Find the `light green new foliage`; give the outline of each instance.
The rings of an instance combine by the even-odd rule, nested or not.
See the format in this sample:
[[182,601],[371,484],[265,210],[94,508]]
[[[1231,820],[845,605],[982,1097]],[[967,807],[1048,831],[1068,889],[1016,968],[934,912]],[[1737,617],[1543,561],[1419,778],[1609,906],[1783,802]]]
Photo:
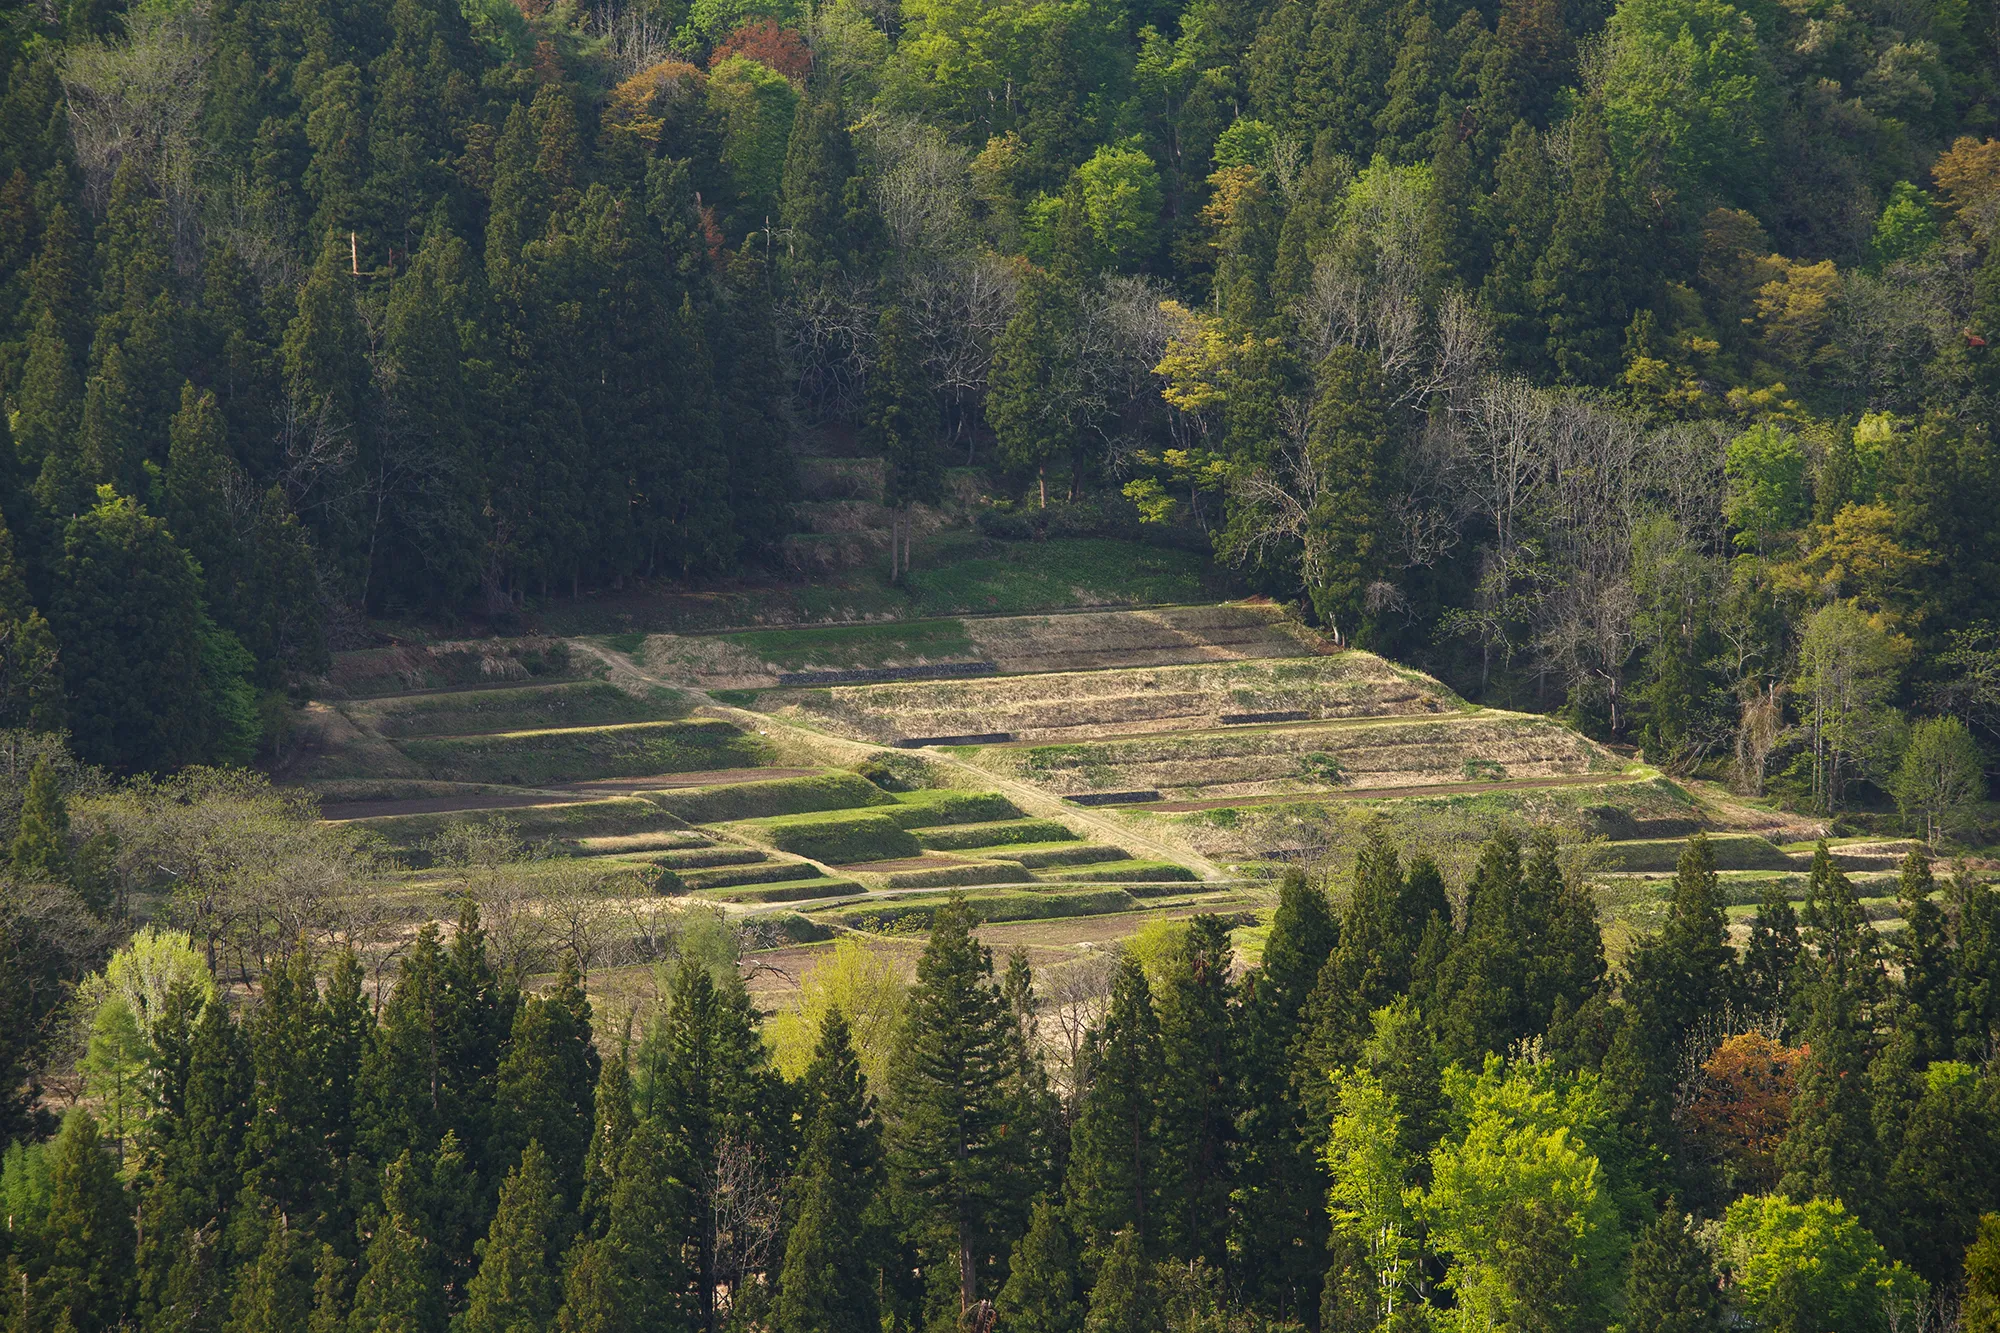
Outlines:
[[1838,1200],[1813,1199],[1801,1204],[1773,1194],[1738,1198],[1725,1212],[1721,1229],[1723,1252],[1732,1272],[1732,1289],[1740,1309],[1758,1324],[1774,1323],[1781,1310],[1791,1326],[1837,1329],[1845,1333],[1873,1333],[1890,1327],[1889,1312],[1898,1309],[1906,1320],[1929,1295],[1924,1280],[1889,1258],[1879,1243]]
[[1723,0],[1622,0],[1609,22],[1610,56],[1603,92],[1608,129],[1621,164],[1653,156],[1675,181],[1704,182],[1741,202],[1767,188],[1759,172],[1769,146],[1769,68],[1752,14]]
[[1934,850],[1943,836],[1960,829],[1985,793],[1984,763],[1971,733],[1959,719],[1950,716],[1920,720],[1912,727],[1900,765],[1891,785],[1906,826],[1922,832]]
[[1392,1299],[1410,1276],[1417,1250],[1406,1190],[1410,1164],[1400,1144],[1401,1119],[1395,1098],[1371,1071],[1358,1068],[1335,1073],[1337,1114],[1322,1158],[1330,1176],[1329,1211],[1334,1229],[1352,1238],[1367,1253],[1379,1292]]
[[721,62],[711,74],[708,95],[711,107],[718,113],[723,128],[723,159],[748,208],[772,207],[777,197],[798,96],[784,77],[761,64],[737,54]]
[[1758,551],[1782,533],[1802,524],[1809,515],[1805,459],[1798,437],[1769,424],[1760,424],[1734,438],[1726,448],[1724,467],[1727,488],[1723,508],[1725,517],[1737,531],[1733,540],[1740,549]]
[[136,932],[128,943],[111,956],[103,973],[88,978],[78,990],[86,1004],[99,1005],[115,996],[128,1007],[142,1034],[149,1038],[173,991],[186,990],[199,998],[195,1011],[215,996],[215,982],[202,952],[195,947],[189,933],[149,925]]
[[1429,1227],[1431,1249],[1454,1258],[1445,1283],[1455,1294],[1456,1306],[1446,1317],[1451,1326],[1468,1331],[1521,1326],[1581,1326],[1607,1312],[1613,1298],[1617,1257],[1625,1247],[1619,1215],[1591,1140],[1608,1123],[1596,1077],[1558,1077],[1546,1066],[1503,1063],[1493,1056],[1478,1076],[1457,1068],[1446,1075],[1445,1090],[1464,1131],[1448,1136],[1432,1155],[1433,1186],[1416,1201],[1418,1217]]
[[1158,248],[1157,225],[1162,189],[1158,172],[1149,154],[1133,144],[1103,146],[1076,170],[1090,227],[1111,265],[1124,270],[1140,265]]

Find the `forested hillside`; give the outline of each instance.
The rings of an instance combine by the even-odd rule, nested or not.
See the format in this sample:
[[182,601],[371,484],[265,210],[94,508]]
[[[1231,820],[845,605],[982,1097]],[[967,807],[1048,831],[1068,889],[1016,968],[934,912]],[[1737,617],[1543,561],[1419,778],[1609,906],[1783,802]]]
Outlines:
[[886,458],[891,507],[998,495],[987,530],[1004,539],[1143,521],[1196,536],[1255,587],[1298,602],[1335,635],[1421,662],[1476,697],[1553,708],[1676,769],[1703,767],[1822,810],[1889,791],[1911,715],[1949,713],[1993,739],[1999,471],[1989,442],[2000,275],[1986,257],[2000,190],[1993,14],[1976,6],[1880,8],[1687,0],[1481,5],[1071,1],[620,4],[52,0],[11,11],[0,56],[0,381],[14,444],[4,469],[8,721],[67,724],[82,757],[129,771],[248,756],[276,726],[278,690],[311,676],[364,615],[495,615],[595,588],[771,567],[788,527],[798,445]]

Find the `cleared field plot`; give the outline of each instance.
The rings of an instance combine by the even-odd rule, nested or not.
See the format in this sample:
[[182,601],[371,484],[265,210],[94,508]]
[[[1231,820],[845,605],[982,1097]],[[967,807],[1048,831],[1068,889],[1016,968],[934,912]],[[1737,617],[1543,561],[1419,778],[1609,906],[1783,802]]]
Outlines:
[[1172,800],[1248,797],[1339,788],[1405,787],[1465,784],[1469,765],[1490,765],[1509,781],[1617,771],[1620,762],[1579,734],[1548,719],[1528,715],[1482,712],[1416,720],[1382,720],[1173,733],[1053,745],[985,748],[970,758],[980,767],[1037,784],[1064,796],[1102,791],[1153,790]]
[[721,786],[652,792],[649,798],[666,810],[693,823],[709,823],[895,804],[894,798],[863,778],[849,773],[831,773],[812,776],[734,783]]
[[321,817],[330,821],[350,821],[412,815],[426,815],[505,810],[513,808],[589,802],[593,798],[581,794],[567,800],[546,793],[503,791],[482,794],[474,793],[443,796],[427,796],[392,799],[326,802],[321,805]]
[[1139,611],[1076,612],[1053,615],[898,621],[889,623],[744,631],[707,636],[655,635],[644,641],[641,660],[655,673],[706,689],[772,688],[782,672],[906,668],[987,662],[1002,673],[1018,674],[1305,656],[1326,650],[1313,635],[1286,621],[1271,605],[1235,604],[1165,607]]
[[454,736],[677,719],[689,712],[690,702],[684,693],[659,687],[645,687],[634,693],[600,680],[538,686],[470,690],[395,697],[344,704],[341,709],[356,723],[391,739],[427,736]]
[[676,871],[765,863],[769,858],[767,852],[754,848],[718,846],[706,846],[679,850],[670,850],[665,854],[652,858],[655,864]]
[[1131,859],[1127,851],[1120,847],[1073,842],[996,848],[974,853],[987,859],[1012,862],[1030,869],[1083,865]]
[[1065,825],[1053,820],[1009,820],[992,823],[978,823],[932,828],[919,827],[912,830],[918,842],[927,849],[942,851],[970,850],[1020,844],[1050,844],[1072,840],[1076,837]]
[[1241,864],[1282,863],[1304,858],[1328,858],[1335,876],[1346,873],[1346,862],[1365,830],[1379,820],[1400,844],[1430,849],[1443,860],[1462,855],[1467,857],[1496,826],[1522,830],[1545,824],[1592,834],[1609,800],[1633,818],[1700,819],[1703,810],[1683,788],[1663,778],[1611,775],[1522,788],[1491,786],[1465,791],[1418,792],[1393,799],[1280,799],[1179,812],[1140,807],[1117,810],[1115,819],[1167,841],[1181,843],[1216,861]]
[[[1789,870],[1799,868],[1799,862],[1768,839],[1746,834],[1712,834],[1708,839],[1718,870]],[[1611,867],[1628,871],[1672,871],[1677,865],[1678,859],[1687,844],[1685,839],[1615,842],[1606,849],[1606,860]]]
[[1155,860],[1131,859],[1083,866],[1043,870],[1041,878],[1053,882],[1141,883],[1152,882],[1197,882],[1197,876],[1183,866]]
[[768,666],[789,671],[820,669],[832,670],[971,660],[980,657],[964,621],[947,619],[852,626],[763,630],[718,636],[722,641],[748,653]]
[[789,768],[770,766],[703,770],[629,777],[591,779],[560,785],[569,790],[601,794],[648,793],[698,787],[723,786],[740,783],[773,781],[786,778],[818,776],[823,770],[816,768]]
[[755,765],[769,754],[766,743],[725,721],[643,723],[615,726],[508,733],[473,737],[412,739],[398,743],[403,753],[429,776],[460,781],[492,781],[526,785]]
[[964,622],[976,658],[994,662],[1005,673],[1035,673],[1306,656],[1323,650],[1314,636],[1285,621],[1275,606],[1247,604],[1172,607],[1122,612],[1086,612],[1052,616],[989,618]]
[[[419,846],[451,825],[504,819],[517,836],[529,841],[550,838],[565,840],[639,834],[654,836],[684,827],[681,822],[647,801],[631,798],[612,799],[510,808],[488,812],[478,811],[387,816],[352,821],[353,826],[371,831],[407,857],[419,857]],[[626,846],[618,851],[640,850]]]
[[[891,889],[961,887],[1013,883],[1033,883],[1036,877],[1019,865],[1007,862],[990,861],[981,863],[940,864],[927,869],[904,869],[887,874],[884,887]],[[841,867],[850,872],[863,867]]]
[[1275,712],[1302,713],[1311,719],[1410,716],[1456,711],[1462,707],[1443,685],[1366,653],[1351,651],[1331,656],[926,682],[910,682],[767,692],[758,698],[758,708],[887,745],[912,737],[1009,733],[1024,741],[1089,740],[1106,736],[1219,727],[1224,714]]

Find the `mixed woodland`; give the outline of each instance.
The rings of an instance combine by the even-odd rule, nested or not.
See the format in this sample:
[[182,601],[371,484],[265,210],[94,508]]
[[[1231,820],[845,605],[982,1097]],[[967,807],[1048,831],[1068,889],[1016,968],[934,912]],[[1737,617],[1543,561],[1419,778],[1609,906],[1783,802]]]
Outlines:
[[2,452],[6,723],[68,730],[81,759],[127,773],[248,759],[282,732],[283,700],[383,615],[496,625],[583,591],[786,571],[800,448],[884,459],[886,506],[972,516],[995,542],[1097,533],[1195,545],[1336,637],[1424,665],[1475,698],[1553,711],[1663,763],[1819,810],[1889,806],[1921,723],[1923,767],[1961,779],[2000,718],[1994,444],[2000,277],[1989,236],[2000,208],[2000,16],[1974,4],[1345,0],[694,0],[520,0],[40,0],[10,10],[0,37],[0,373],[13,449]]
[[[970,520],[994,543],[1099,535],[1195,546],[1335,639],[1426,666],[1474,699],[1553,711],[1660,764],[1829,817],[1896,822],[1938,849],[1978,840],[2000,692],[2000,11],[1986,0],[691,0],[31,0],[0,13],[0,764],[4,1315],[9,1329],[348,1333],[1407,1330],[2000,1329],[2000,920],[1986,886],[1913,853],[1897,886],[1906,930],[1884,939],[1827,851],[1798,905],[1774,890],[1735,949],[1705,842],[1689,843],[1662,927],[1609,965],[1587,873],[1547,836],[1496,836],[1462,885],[1377,836],[1336,884],[1289,876],[1267,926],[1199,916],[1070,975],[991,957],[962,907],[936,913],[911,985],[860,950],[835,950],[794,1015],[758,1016],[727,929],[694,908],[648,928],[646,1003],[594,1014],[577,940],[527,966],[469,901],[452,929],[413,926],[392,967],[344,951],[370,853],[245,772],[338,648],[384,617],[500,626],[588,590],[786,576],[803,450],[882,459],[886,508]],[[171,901],[161,928],[130,932],[140,893]]]
[[[294,937],[246,1003],[201,937],[147,926],[80,987],[82,1093],[53,1135],[16,1141],[4,1157],[1,1307],[11,1329],[254,1333],[637,1333],[868,1333],[999,1328],[1007,1333],[1258,1333],[1280,1330],[1973,1331],[2000,1328],[2000,1085],[1989,1058],[2000,1015],[2000,910],[1985,885],[1934,883],[1928,859],[1913,852],[1898,884],[1910,927],[1888,945],[1823,846],[1802,905],[1767,896],[1741,954],[1730,943],[1708,841],[1690,840],[1662,927],[1638,942],[1613,984],[1591,892],[1550,835],[1493,837],[1462,887],[1377,833],[1334,895],[1287,875],[1254,967],[1233,966],[1232,921],[1211,914],[1159,924],[1117,950],[1034,974],[1023,951],[996,962],[962,898],[933,913],[912,982],[864,944],[842,942],[806,976],[798,1008],[762,1024],[721,919],[691,907],[654,935],[652,999],[623,1014],[594,1011],[575,950],[527,991],[469,900],[450,931],[424,924],[383,986],[351,951]],[[49,1114],[14,1099],[16,1124]]]

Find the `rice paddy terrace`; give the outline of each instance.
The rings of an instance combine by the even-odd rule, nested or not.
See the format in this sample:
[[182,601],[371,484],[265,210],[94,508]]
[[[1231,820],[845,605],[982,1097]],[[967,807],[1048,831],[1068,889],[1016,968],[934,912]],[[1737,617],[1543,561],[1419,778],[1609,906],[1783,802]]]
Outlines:
[[[854,931],[885,941],[921,931],[945,894],[967,893],[987,921],[987,936],[1053,949],[1122,935],[1159,916],[1218,910],[1250,927],[1272,899],[1271,878],[1288,861],[1339,857],[1374,819],[1456,867],[1494,824],[1555,823],[1600,842],[1613,942],[1651,916],[1686,835],[1712,828],[1733,899],[1747,911],[1771,880],[1802,889],[1805,855],[1774,840],[1807,832],[1772,815],[1708,802],[1545,717],[1472,707],[1435,680],[1361,651],[1337,651],[1266,605],[1227,605],[603,639],[486,641],[344,654],[307,718],[308,741],[279,777],[318,792],[324,816],[373,831],[420,878],[441,835],[455,825],[504,818],[518,836],[629,877],[637,892],[702,900],[767,920],[773,940],[801,942]],[[1898,847],[1843,849],[1857,876],[1889,877]]]

